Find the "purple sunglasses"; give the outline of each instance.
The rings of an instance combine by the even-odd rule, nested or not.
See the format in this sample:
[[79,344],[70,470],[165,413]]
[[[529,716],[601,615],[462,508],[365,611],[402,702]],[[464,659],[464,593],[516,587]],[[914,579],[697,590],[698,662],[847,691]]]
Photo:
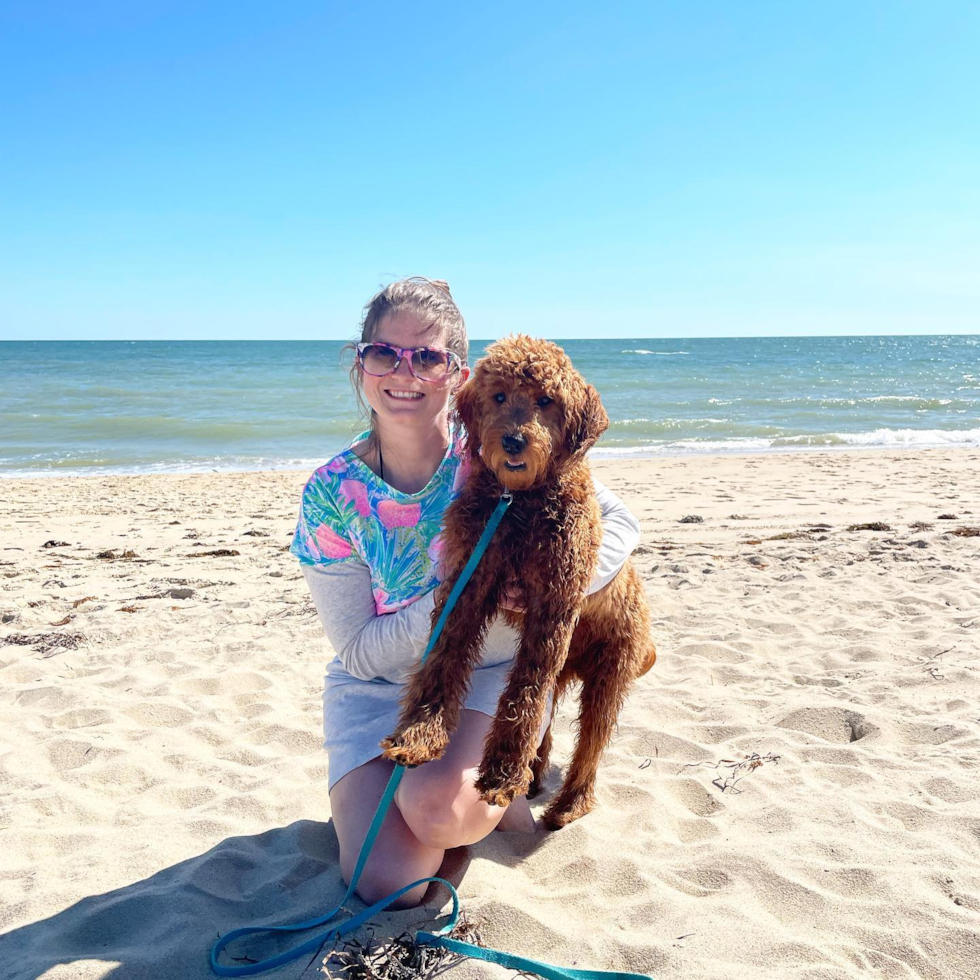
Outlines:
[[388,344],[373,342],[363,342],[356,345],[359,362],[365,373],[375,377],[384,377],[396,371],[405,355],[410,355],[408,362],[411,374],[419,380],[436,383],[462,368],[462,360],[455,352],[445,349],[424,347],[410,348],[401,348]]

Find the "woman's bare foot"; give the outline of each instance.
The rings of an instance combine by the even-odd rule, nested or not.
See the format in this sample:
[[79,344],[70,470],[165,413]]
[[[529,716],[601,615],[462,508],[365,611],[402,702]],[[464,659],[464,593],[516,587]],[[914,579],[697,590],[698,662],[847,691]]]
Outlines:
[[536,831],[536,824],[528,802],[526,796],[522,796],[515,799],[508,807],[496,828],[496,831],[532,833]]

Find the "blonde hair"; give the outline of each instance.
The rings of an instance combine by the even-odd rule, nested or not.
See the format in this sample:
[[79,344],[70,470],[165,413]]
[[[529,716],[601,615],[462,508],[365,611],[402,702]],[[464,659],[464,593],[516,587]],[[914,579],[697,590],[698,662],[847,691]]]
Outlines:
[[465,366],[468,356],[468,341],[464,319],[451,295],[448,283],[443,280],[433,280],[423,277],[410,277],[390,284],[377,293],[365,306],[359,340],[348,343],[340,352],[352,351],[354,356],[349,375],[360,410],[369,421],[368,449],[373,452],[377,446],[377,435],[374,423],[374,412],[364,400],[362,380],[356,349],[357,342],[370,342],[377,338],[381,324],[389,317],[402,313],[413,315],[426,329],[432,329],[446,335],[445,346],[459,356]]

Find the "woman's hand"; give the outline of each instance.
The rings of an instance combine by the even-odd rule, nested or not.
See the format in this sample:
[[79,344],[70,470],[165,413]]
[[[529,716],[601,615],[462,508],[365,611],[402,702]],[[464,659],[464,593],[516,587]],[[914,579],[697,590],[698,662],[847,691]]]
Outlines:
[[523,587],[518,584],[516,578],[511,578],[505,586],[500,602],[500,608],[504,610],[522,614],[526,611],[525,602],[525,596]]

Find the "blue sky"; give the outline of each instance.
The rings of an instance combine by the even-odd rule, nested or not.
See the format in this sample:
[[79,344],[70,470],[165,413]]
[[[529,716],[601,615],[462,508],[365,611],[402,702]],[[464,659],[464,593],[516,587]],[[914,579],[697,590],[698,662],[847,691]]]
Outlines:
[[404,274],[448,278],[474,337],[498,336],[517,329],[548,337],[651,337],[980,332],[980,5],[973,2],[636,2],[610,3],[240,2],[4,2],[0,11],[0,339],[350,338],[363,305],[380,285]]

